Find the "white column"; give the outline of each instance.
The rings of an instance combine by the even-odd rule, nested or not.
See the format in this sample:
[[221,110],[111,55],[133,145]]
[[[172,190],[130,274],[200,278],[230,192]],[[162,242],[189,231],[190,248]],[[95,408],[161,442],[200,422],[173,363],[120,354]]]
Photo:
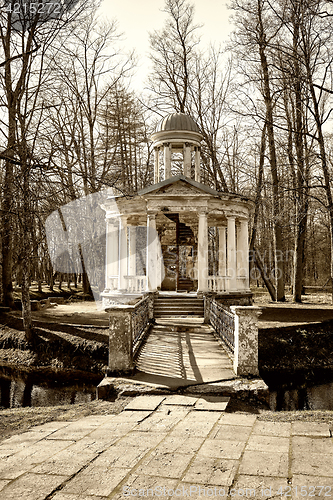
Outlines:
[[118,222],[115,222],[114,219],[107,219],[106,222],[107,227],[106,250],[106,275],[105,284],[107,289],[113,288],[114,280],[110,279],[112,277],[118,276],[118,264],[119,254],[118,256],[119,247]]
[[198,234],[198,291],[203,292],[208,291],[208,228],[207,213],[199,213]]
[[229,291],[235,291],[237,288],[237,279],[236,256],[236,244],[235,221],[235,217],[228,217],[227,222],[227,275],[229,278]]
[[136,275],[136,227],[134,226],[130,226],[128,227],[129,247],[129,251],[128,260],[129,258],[128,267],[128,273],[131,277]]
[[171,177],[171,150],[170,143],[165,143],[164,146],[164,180],[165,180]]
[[183,172],[185,177],[191,178],[191,146],[189,143],[185,143],[183,147]]
[[238,245],[237,252],[237,265],[239,276],[245,278],[243,285],[247,290],[249,287],[249,259],[248,236],[248,220],[241,220],[238,232],[237,245]]
[[160,168],[159,153],[159,149],[160,148],[156,147],[154,149],[154,182],[155,184],[159,182],[160,180],[160,174],[159,170]]
[[128,267],[127,236],[127,216],[120,216],[119,229],[119,283],[118,287],[120,291],[124,292],[127,288],[127,282],[125,278],[128,273]]
[[224,226],[220,226],[219,228],[218,226],[219,236],[219,276],[226,276],[226,227]]
[[195,147],[195,181],[200,182],[200,147]]
[[156,214],[154,213],[148,212],[147,217],[147,234],[146,265],[147,287],[147,291],[152,292],[156,291],[157,289],[158,271],[157,273],[158,263],[158,246],[157,242],[156,219]]

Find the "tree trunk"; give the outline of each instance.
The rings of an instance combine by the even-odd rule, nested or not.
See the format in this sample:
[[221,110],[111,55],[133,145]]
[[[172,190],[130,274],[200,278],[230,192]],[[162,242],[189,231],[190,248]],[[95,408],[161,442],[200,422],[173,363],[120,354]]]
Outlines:
[[269,152],[273,190],[273,211],[275,259],[275,279],[276,301],[285,301],[284,280],[283,242],[282,229],[280,218],[279,181],[277,167],[277,162],[274,133],[273,118],[273,101],[270,89],[270,79],[267,59],[265,51],[266,47],[266,36],[264,30],[262,19],[261,7],[258,1],[258,18],[259,51],[261,64],[261,68],[263,75],[263,92],[266,109],[267,127],[267,133],[269,148]]
[[93,293],[91,288],[90,285],[86,271],[83,257],[82,248],[80,244],[78,245],[80,257],[82,269],[82,282],[83,290],[84,294],[87,294],[93,297]]

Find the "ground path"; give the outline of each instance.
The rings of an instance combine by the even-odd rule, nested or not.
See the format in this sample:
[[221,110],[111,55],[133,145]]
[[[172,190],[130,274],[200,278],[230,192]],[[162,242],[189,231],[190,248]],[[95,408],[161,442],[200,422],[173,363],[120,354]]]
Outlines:
[[[317,322],[325,320],[333,319],[333,308],[331,304],[325,303],[311,303],[293,304],[289,302],[284,303],[260,302],[258,298],[255,305],[263,308],[263,312],[259,320],[259,327],[269,327],[293,325],[311,322]],[[59,304],[54,307],[32,312],[33,318],[40,321],[61,322],[66,323],[108,326],[108,315],[105,311],[99,310],[94,301],[89,302],[75,302],[64,304]],[[20,316],[20,311],[16,313]]]
[[118,415],[89,416],[72,422],[50,422],[3,441],[0,446],[0,500],[98,500],[128,498],[130,489],[137,496],[140,489],[154,489],[156,495],[171,499],[177,489],[178,496],[190,496],[194,499],[211,496],[238,498],[250,497],[258,499],[289,496],[294,499],[312,496],[327,498],[333,494],[333,440],[330,436],[328,424],[301,422],[261,422],[255,414],[224,413],[226,402],[221,398],[172,395],[168,396],[141,396],[136,398]]

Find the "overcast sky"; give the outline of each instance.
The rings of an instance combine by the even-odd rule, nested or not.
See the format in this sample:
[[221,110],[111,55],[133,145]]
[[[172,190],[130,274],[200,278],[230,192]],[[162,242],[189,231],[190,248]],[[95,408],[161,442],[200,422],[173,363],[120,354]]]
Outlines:
[[[139,61],[139,65],[133,83],[138,90],[143,87],[143,83],[149,69],[148,53],[149,49],[148,32],[161,28],[168,16],[162,10],[164,6],[164,0],[104,0],[101,7],[101,14],[109,19],[115,19],[118,21],[119,31],[123,32],[125,37],[125,45],[130,49],[135,48]],[[229,22],[229,17],[231,13],[226,6],[227,2],[218,0],[195,0],[192,2],[195,6],[195,15],[194,19],[195,23],[204,25],[201,31],[203,47],[211,42],[222,43],[226,41],[231,29]]]

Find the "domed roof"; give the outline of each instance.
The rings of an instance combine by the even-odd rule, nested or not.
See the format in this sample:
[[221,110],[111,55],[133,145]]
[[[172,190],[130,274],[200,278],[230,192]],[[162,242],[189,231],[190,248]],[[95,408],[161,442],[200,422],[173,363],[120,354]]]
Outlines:
[[167,116],[161,120],[156,129],[156,132],[168,131],[177,130],[191,131],[195,132],[200,133],[198,125],[196,123],[190,116],[183,113],[172,113]]

